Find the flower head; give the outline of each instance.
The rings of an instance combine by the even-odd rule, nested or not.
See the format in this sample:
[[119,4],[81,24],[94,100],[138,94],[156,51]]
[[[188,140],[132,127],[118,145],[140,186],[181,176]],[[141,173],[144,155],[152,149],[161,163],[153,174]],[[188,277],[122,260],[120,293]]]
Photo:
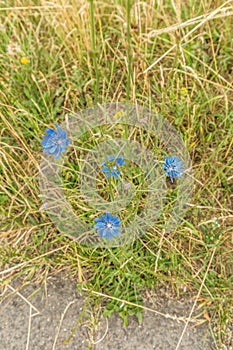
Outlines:
[[19,44],[15,42],[12,41],[8,44],[7,49],[7,54],[11,56],[13,56],[21,52],[21,48]]
[[120,224],[121,222],[117,215],[112,216],[108,211],[106,214],[107,215],[101,215],[100,218],[96,218],[94,219],[96,223],[93,227],[97,229],[97,231],[101,238],[106,238],[110,240],[115,236],[119,236],[120,234],[120,229],[121,231]]
[[64,131],[56,122],[57,131],[53,130],[54,129],[47,128],[46,131],[47,135],[43,136],[44,139],[41,141],[43,148],[44,152],[49,154],[50,155],[54,154],[54,159],[57,160],[60,158],[60,154],[65,151],[66,147],[70,142],[68,138],[67,137],[65,129]]
[[20,60],[21,64],[25,64],[24,65],[28,63],[29,62],[29,58],[27,57],[22,57]]
[[116,178],[117,179],[119,178],[120,170],[119,172],[119,167],[124,165],[125,163],[123,156],[121,156],[118,158],[115,156],[108,156],[108,161],[104,161],[102,164],[102,170],[105,174],[107,178],[111,177],[111,176]]
[[174,178],[177,178],[181,176],[183,172],[184,162],[177,156],[176,155],[169,157],[165,156],[165,164],[163,164],[163,169],[165,169],[168,176],[170,176],[171,182],[173,182]]

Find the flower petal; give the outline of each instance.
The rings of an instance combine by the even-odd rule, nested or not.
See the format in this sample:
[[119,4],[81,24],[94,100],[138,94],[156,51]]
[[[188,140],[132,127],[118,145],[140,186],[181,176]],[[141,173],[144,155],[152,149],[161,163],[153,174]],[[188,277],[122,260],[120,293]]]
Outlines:
[[61,149],[62,148],[58,147],[54,155],[54,159],[57,160],[60,158],[61,153]]
[[94,228],[100,229],[98,228],[104,228],[105,226],[106,225],[102,222],[100,222],[96,224],[95,223]]
[[56,131],[50,128],[48,128],[44,131],[50,136],[54,136],[56,133]]

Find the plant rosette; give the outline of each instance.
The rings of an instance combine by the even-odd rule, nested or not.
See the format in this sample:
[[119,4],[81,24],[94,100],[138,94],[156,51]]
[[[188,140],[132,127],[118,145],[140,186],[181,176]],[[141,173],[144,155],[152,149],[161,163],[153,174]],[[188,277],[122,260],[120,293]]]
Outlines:
[[[174,231],[183,218],[187,209],[187,204],[191,199],[193,188],[193,177],[190,157],[181,136],[175,128],[164,118],[144,107],[121,103],[110,103],[92,107],[76,113],[67,115],[62,125],[56,124],[56,129],[47,128],[42,140],[43,154],[40,169],[40,186],[43,208],[61,232],[75,239],[81,244],[92,246],[117,246],[129,243],[147,232],[156,225],[156,221],[163,217],[163,228],[164,232]],[[75,175],[75,181],[70,189],[72,199],[76,189],[78,212],[76,213],[67,192],[63,177],[67,173],[68,179]],[[152,142],[147,142],[149,136]],[[171,192],[174,193],[171,201]]]

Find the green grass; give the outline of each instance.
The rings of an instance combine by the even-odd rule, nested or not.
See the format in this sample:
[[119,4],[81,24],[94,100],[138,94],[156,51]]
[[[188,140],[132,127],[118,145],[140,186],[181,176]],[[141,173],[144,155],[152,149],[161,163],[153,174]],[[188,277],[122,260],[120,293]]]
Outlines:
[[[33,281],[45,281],[48,275],[64,271],[70,276],[77,279],[79,287],[92,292],[96,297],[96,303],[102,302],[105,307],[104,315],[111,315],[114,311],[118,312],[127,324],[129,314],[136,314],[141,321],[144,293],[167,284],[178,297],[187,289],[202,304],[201,319],[207,310],[210,318],[209,326],[213,331],[217,349],[230,343],[229,329],[232,324],[233,247],[232,226],[233,215],[232,204],[233,167],[232,156],[233,115],[232,52],[233,5],[231,1],[177,1],[175,9],[169,1],[158,2],[154,1],[140,2],[119,0],[98,2],[83,0],[78,2],[73,0],[50,2],[49,6],[42,0],[8,1],[7,8],[1,7],[0,48],[0,153],[0,198],[2,281],[6,285],[17,276],[22,276],[24,285]],[[194,177],[194,194],[184,221],[174,232],[164,234],[163,225],[158,222],[151,231],[125,247],[91,249],[81,245],[60,233],[44,212],[39,211],[41,204],[38,180],[41,151],[40,141],[46,127],[53,127],[55,122],[63,122],[67,112],[82,110],[95,104],[116,101],[135,103],[148,107],[166,117],[182,134],[193,163]],[[88,209],[82,201],[72,202],[72,184],[78,185],[76,165],[69,162],[69,173],[64,181],[67,193],[71,195],[71,203],[78,212],[88,216]],[[5,52],[10,41],[19,43],[22,52],[11,57]],[[135,132],[133,136],[140,138],[146,147],[151,144],[149,136]],[[90,141],[84,141],[85,147],[99,140],[95,137]],[[121,128],[123,135],[130,135],[132,130]],[[23,64],[19,60],[23,57],[29,57],[29,63]],[[103,130],[106,134],[112,131]]]

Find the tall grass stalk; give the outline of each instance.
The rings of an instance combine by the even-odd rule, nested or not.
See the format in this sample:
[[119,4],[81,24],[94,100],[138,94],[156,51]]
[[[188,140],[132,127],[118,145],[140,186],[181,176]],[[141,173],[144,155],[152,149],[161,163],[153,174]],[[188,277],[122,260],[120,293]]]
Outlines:
[[96,80],[95,89],[95,105],[98,101],[99,91],[99,72],[96,55],[97,55],[96,43],[95,28],[95,13],[94,0],[90,0],[90,12],[91,36],[92,52],[93,60],[93,64],[95,72],[95,82]]
[[127,18],[127,62],[128,66],[127,73],[127,89],[126,91],[127,101],[130,101],[131,92],[131,88],[132,70],[132,63],[131,44],[131,19],[130,15],[131,11],[131,0],[127,0],[126,8]]

